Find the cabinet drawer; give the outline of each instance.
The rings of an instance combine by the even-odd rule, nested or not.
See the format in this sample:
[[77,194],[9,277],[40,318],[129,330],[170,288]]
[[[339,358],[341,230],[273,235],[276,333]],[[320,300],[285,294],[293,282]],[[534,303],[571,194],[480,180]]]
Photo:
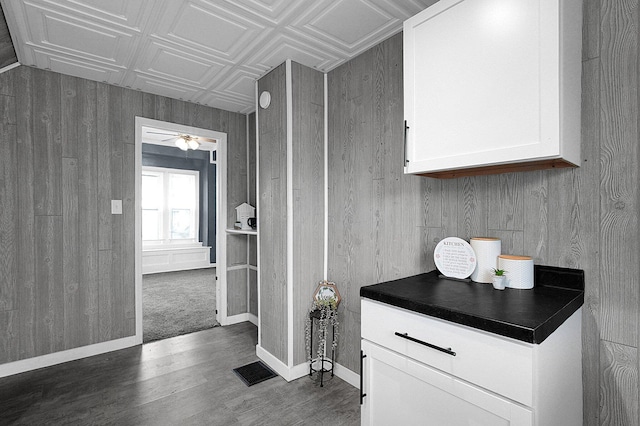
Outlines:
[[484,426],[506,425],[515,426],[531,426],[533,422],[533,414],[530,409],[449,375],[365,340],[362,343],[362,349],[366,356],[363,368],[364,379],[363,386],[364,397],[361,413],[362,425],[415,425]]
[[373,342],[435,368],[529,406],[533,406],[533,345],[434,318],[366,299],[362,299],[362,338]]

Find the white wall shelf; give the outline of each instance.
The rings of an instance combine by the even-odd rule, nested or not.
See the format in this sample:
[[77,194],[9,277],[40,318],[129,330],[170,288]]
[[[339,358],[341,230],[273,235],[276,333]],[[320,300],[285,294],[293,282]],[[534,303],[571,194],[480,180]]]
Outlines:
[[256,235],[257,237],[258,233],[257,230],[245,230],[239,229],[227,228],[226,231],[227,233],[232,234],[252,235]]

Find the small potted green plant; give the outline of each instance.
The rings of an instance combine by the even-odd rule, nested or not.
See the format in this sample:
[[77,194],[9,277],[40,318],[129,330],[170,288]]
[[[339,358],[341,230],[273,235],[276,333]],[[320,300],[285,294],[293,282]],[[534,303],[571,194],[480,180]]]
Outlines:
[[494,288],[498,290],[504,290],[506,286],[505,280],[506,278],[505,274],[506,270],[493,268],[492,269],[493,274],[492,279],[492,283]]

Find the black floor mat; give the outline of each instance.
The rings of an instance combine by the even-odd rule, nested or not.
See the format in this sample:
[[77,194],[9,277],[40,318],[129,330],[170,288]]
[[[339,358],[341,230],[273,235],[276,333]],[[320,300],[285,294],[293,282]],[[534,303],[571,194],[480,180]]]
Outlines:
[[277,374],[273,371],[261,361],[256,361],[256,362],[240,367],[233,369],[236,374],[247,386],[251,386],[277,376]]

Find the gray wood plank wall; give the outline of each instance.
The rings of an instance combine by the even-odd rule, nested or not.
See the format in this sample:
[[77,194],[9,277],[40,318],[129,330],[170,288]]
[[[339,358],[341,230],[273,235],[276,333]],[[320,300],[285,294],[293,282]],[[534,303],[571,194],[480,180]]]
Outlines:
[[259,186],[258,193],[260,210],[258,215],[260,239],[260,317],[259,332],[261,336],[261,346],[268,352],[287,365],[288,336],[287,319],[287,221],[286,124],[287,116],[286,109],[285,64],[281,64],[258,81],[259,93],[266,90],[271,93],[271,105],[266,109],[258,109],[259,130],[259,150],[258,154],[259,168]]
[[586,274],[586,294],[583,314],[584,425],[640,424],[638,368],[639,261],[638,232],[639,103],[638,35],[638,0],[585,0],[583,11],[582,128],[582,166],[578,169],[545,171],[443,180],[397,176],[402,167],[402,97],[391,89],[401,84],[401,34],[392,38],[329,73],[330,245],[329,278],[337,283],[345,298],[341,310],[341,333],[337,362],[357,372],[360,322],[358,293],[360,286],[432,269],[433,246],[444,236],[468,237],[490,235],[502,238],[504,252],[532,255],[536,263],[584,269]]
[[313,293],[323,276],[324,236],[324,77],[322,73],[292,61],[291,73],[292,83],[292,108],[293,152],[289,153],[293,158],[293,249],[293,294],[293,366],[306,362],[305,335],[304,324],[311,305]]
[[[286,64],[282,65],[259,81],[259,91],[268,90],[272,93],[272,105],[266,110],[260,110],[260,203],[261,269],[261,322],[262,346],[268,350],[278,343],[278,358],[286,364],[290,361],[295,365],[306,362],[304,323],[311,304],[313,292],[323,276],[324,152],[324,78],[322,73],[292,62],[291,71],[293,149],[287,153],[286,138],[286,91],[285,84]],[[293,165],[291,186],[293,193],[292,205],[293,237],[293,282],[287,282],[287,156],[291,156]],[[293,359],[289,360],[286,353],[288,336],[286,328],[289,308],[293,310]],[[287,307],[287,286],[291,286],[293,294],[293,307]],[[270,332],[271,322],[279,323],[281,327],[276,335]],[[284,303],[278,302],[277,309],[271,310],[274,296],[282,298]],[[283,280],[281,286],[273,279]],[[277,295],[271,292],[277,286]]]
[[[248,304],[248,267],[244,267],[240,269],[233,269],[227,270],[227,315],[230,316],[240,314],[247,313],[249,309]],[[234,235],[233,238],[246,240],[247,236]],[[246,258],[246,248],[245,250],[245,260]]]
[[[258,272],[257,268],[249,268],[249,313],[258,316]],[[257,237],[251,237],[255,239]]]
[[399,34],[330,72],[328,76],[329,98],[329,263],[328,279],[335,282],[343,298],[339,311],[340,320],[337,362],[355,372],[359,372],[360,308],[359,290],[361,286],[427,271],[432,264],[427,255],[427,248],[433,243],[426,238],[437,240],[443,235],[438,217],[428,221],[426,213],[441,205],[439,200],[434,200],[435,206],[429,206],[431,189],[436,185],[425,178],[403,175],[403,131],[402,34]]
[[[235,203],[246,198],[246,116],[203,106],[41,70],[21,66],[0,75],[0,315],[0,364],[132,335],[135,331],[134,260],[134,241],[135,115],[228,133],[228,218],[235,214]],[[243,298],[246,313],[246,273],[241,287],[229,281],[229,301]],[[123,215],[110,215],[110,199],[123,199]],[[247,252],[246,243],[239,242],[231,250]],[[242,295],[233,294],[234,288],[242,288]]]

